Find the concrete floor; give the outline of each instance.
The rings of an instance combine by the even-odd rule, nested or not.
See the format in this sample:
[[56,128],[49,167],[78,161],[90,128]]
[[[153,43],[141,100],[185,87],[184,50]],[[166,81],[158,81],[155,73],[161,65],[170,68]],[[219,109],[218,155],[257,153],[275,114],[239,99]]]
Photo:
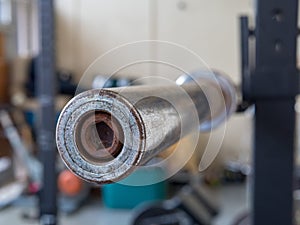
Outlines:
[[[84,206],[77,212],[71,215],[59,215],[59,224],[64,225],[124,225],[130,225],[131,211],[129,210],[114,210],[108,209],[101,207],[100,203],[92,203]],[[0,224],[3,225],[11,224],[16,225],[39,225],[38,221],[31,221],[26,219],[22,219],[22,215],[29,210],[21,207],[20,207],[10,207],[0,212]]]
[[[100,200],[92,200],[80,208],[81,209],[71,215],[60,215],[59,218],[60,225],[130,225],[131,223],[133,212],[130,210],[122,210],[108,209],[103,207]],[[215,220],[213,225],[231,225],[235,217],[242,212],[246,211],[247,207],[246,190],[245,185],[230,185],[222,188],[216,191],[216,196],[220,204],[221,212]],[[21,215],[25,212],[33,212],[34,208],[23,207],[19,206],[20,207],[11,206],[0,211],[0,225],[5,225],[9,224],[18,225],[38,225],[37,221],[23,220]]]

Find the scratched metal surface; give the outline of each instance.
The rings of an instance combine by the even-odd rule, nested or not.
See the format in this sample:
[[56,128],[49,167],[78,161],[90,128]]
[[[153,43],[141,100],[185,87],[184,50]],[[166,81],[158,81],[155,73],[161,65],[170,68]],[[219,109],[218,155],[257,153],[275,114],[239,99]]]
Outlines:
[[[131,173],[136,167],[143,164],[190,132],[197,130],[201,124],[210,123],[215,118],[225,119],[227,114],[232,113],[233,105],[235,105],[235,96],[232,95],[233,86],[228,83],[220,87],[215,81],[206,79],[198,83],[192,82],[186,82],[180,87],[176,85],[160,86],[136,86],[121,88],[116,88],[97,90],[91,90],[80,94],[73,98],[65,107],[62,112],[58,121],[56,136],[57,147],[62,158],[65,163],[75,174],[88,181],[101,184],[117,181]],[[112,115],[120,124],[124,134],[123,147],[119,154],[111,160],[106,162],[91,162],[82,155],[75,135],[78,123],[88,112],[103,111]]]

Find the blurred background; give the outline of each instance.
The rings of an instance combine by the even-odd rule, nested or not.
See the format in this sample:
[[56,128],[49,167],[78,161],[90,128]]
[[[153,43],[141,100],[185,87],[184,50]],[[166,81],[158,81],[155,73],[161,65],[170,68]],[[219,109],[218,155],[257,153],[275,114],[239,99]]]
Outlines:
[[[64,105],[79,91],[99,87],[113,87],[129,85],[142,75],[158,76],[173,80],[181,73],[158,65],[139,65],[121,70],[112,78],[108,78],[109,74],[105,68],[89,67],[99,57],[114,48],[128,43],[145,40],[161,40],[181,45],[199,55],[204,63],[200,67],[205,65],[229,75],[238,88],[241,80],[240,34],[239,19],[240,15],[248,15],[252,25],[255,3],[250,0],[125,0],[55,0],[54,5],[55,80],[56,86],[55,105],[55,118],[57,118]],[[149,216],[140,214],[146,207],[151,215],[161,215],[157,212],[165,207],[162,203],[168,199],[172,201],[177,197],[186,194],[188,199],[195,191],[199,196],[200,217],[209,218],[210,224],[227,225],[236,224],[246,216],[249,208],[249,181],[251,177],[252,123],[253,111],[250,107],[246,112],[234,114],[226,124],[226,132],[223,138],[224,127],[213,131],[216,136],[223,140],[221,149],[215,160],[205,171],[199,172],[198,166],[210,134],[201,134],[198,146],[193,156],[183,169],[168,180],[149,186],[134,187],[118,184],[98,186],[86,183],[67,170],[58,155],[55,168],[56,179],[59,225],[77,224],[122,225],[137,224],[138,217]],[[39,224],[39,194],[44,177],[39,156],[37,117],[39,106],[37,88],[36,58],[40,50],[39,9],[37,0],[0,0],[0,129],[0,224]],[[199,63],[181,55],[173,55],[174,59],[191,71],[198,69]],[[151,58],[158,58],[164,54],[164,50],[155,45],[143,52]],[[145,175],[145,171],[139,170],[125,179],[140,179]],[[185,214],[180,216],[187,218],[185,222],[163,224],[189,224],[190,218]],[[84,76],[91,80],[81,86],[80,79]],[[157,208],[146,205],[153,201],[160,202]],[[156,171],[149,171],[154,176],[160,176],[161,170]],[[196,181],[201,183],[200,188],[190,184]],[[189,149],[189,141],[187,137],[185,146]],[[135,52],[127,51],[128,57]]]

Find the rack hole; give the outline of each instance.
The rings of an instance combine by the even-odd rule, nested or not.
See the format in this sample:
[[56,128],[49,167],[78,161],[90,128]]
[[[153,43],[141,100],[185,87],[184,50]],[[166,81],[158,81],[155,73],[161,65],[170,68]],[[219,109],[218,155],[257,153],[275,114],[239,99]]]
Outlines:
[[283,21],[284,18],[283,13],[281,9],[274,9],[272,13],[272,19],[274,19],[277,23],[278,21],[278,23]]

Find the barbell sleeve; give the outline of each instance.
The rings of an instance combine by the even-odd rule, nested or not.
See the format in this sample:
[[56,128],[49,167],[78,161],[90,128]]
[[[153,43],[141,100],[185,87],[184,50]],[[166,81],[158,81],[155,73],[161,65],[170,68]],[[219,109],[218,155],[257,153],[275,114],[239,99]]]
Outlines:
[[86,91],[75,96],[63,109],[59,118],[56,131],[56,143],[61,157],[69,169],[85,180],[100,184],[115,182],[127,176],[139,166],[143,165],[162,151],[177,142],[182,137],[197,129],[201,131],[209,131],[225,121],[227,117],[234,112],[236,105],[235,87],[227,77],[215,72],[214,76],[201,73],[193,77],[184,75],[177,80],[177,84],[156,86],[145,85],[103,89]]

